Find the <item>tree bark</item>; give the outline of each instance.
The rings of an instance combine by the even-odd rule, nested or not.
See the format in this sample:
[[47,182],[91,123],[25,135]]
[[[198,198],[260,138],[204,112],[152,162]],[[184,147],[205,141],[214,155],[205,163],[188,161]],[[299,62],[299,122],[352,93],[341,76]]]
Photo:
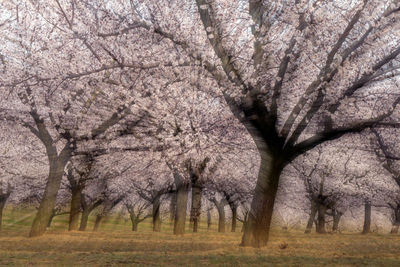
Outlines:
[[6,202],[7,198],[5,198],[5,196],[0,195],[0,232],[2,229],[2,222],[3,212]]
[[322,203],[319,203],[318,206],[318,212],[317,219],[316,232],[320,234],[325,234],[326,232],[325,224],[326,224],[325,218],[326,212],[327,207]]
[[152,217],[153,219],[153,231],[156,232],[160,232],[161,230],[161,226],[160,209],[160,196],[156,196],[154,200],[152,205],[153,205]]
[[169,210],[170,208],[170,225],[172,225],[174,221],[176,212],[176,196],[177,196],[176,192],[172,192],[174,193],[171,193],[170,205]]
[[43,196],[37,213],[34,219],[29,236],[32,237],[43,235],[46,230],[54,208],[56,202],[56,198],[61,182],[64,171],[65,166],[68,160],[60,158],[52,159],[48,158],[50,159],[50,165],[49,174],[47,182]]
[[341,212],[335,211],[333,218],[333,224],[332,231],[336,233],[337,231],[338,233],[339,228],[339,224],[342,214]]
[[219,217],[218,224],[218,232],[224,233],[225,231],[225,214],[224,205],[221,203],[219,203],[219,205],[217,207]]
[[138,223],[135,219],[131,219],[132,225],[132,231],[136,232],[138,228]]
[[84,209],[82,213],[80,227],[79,226],[79,231],[85,231],[87,227],[87,224],[89,216],[91,212],[91,210],[89,209]]
[[176,209],[174,227],[174,234],[177,235],[183,235],[185,231],[185,224],[186,218],[187,204],[189,189],[189,185],[187,184],[181,184],[177,189],[177,194]]
[[211,210],[209,209],[207,209],[207,229],[210,229],[212,224],[211,217]]
[[261,158],[261,162],[256,186],[250,210],[242,239],[241,246],[262,247],[266,245],[268,240],[274,204],[280,176],[284,166],[283,162],[277,158],[271,156],[265,151],[260,150]]
[[365,202],[365,206],[364,221],[363,229],[362,234],[365,234],[370,233],[371,221],[371,203],[367,202]]
[[235,205],[233,206],[231,206],[232,214],[231,232],[235,232],[236,230],[237,218],[236,220],[237,216],[237,206]]
[[400,205],[398,205],[394,210],[394,216],[393,225],[390,233],[393,234],[397,234],[399,230],[400,222]]
[[95,223],[93,229],[93,231],[98,231],[99,228],[102,221],[104,217],[104,215],[102,214],[98,214],[96,217]]
[[191,216],[192,217],[191,219],[193,223],[193,232],[198,232],[198,226],[200,218],[201,212],[201,205],[202,191],[202,187],[200,186],[194,185],[196,186],[192,186],[192,197]]
[[69,224],[69,231],[78,230],[79,224],[79,218],[81,210],[81,206],[82,188],[78,187],[72,189],[72,194],[70,211]]
[[314,200],[311,200],[311,210],[309,218],[307,224],[305,232],[307,235],[307,233],[311,233],[313,224],[315,219],[315,217],[317,213],[317,206]]

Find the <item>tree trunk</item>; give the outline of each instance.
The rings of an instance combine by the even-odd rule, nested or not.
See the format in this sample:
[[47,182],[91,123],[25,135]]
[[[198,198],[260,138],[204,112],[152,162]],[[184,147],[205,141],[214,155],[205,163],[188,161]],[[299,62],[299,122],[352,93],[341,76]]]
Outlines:
[[317,213],[317,206],[315,202],[316,201],[311,200],[311,210],[309,218],[307,224],[306,228],[305,233],[311,233],[312,228],[315,218],[315,217]]
[[400,223],[400,205],[398,205],[394,210],[394,216],[393,225],[390,233],[393,234],[397,234],[399,229]]
[[237,215],[237,206],[235,205],[233,206],[231,206],[232,213],[232,217],[231,232],[235,232],[236,231]]
[[46,230],[48,224],[55,206],[56,198],[61,182],[62,177],[64,173],[65,164],[69,161],[57,158],[50,161],[50,165],[49,174],[44,193],[37,213],[34,219],[29,236],[32,237],[43,235]]
[[79,226],[79,231],[85,231],[87,227],[87,224],[89,216],[91,212],[92,211],[88,208],[86,209],[84,209],[82,213],[80,227]]
[[371,204],[369,202],[365,202],[365,207],[364,222],[362,234],[365,234],[370,233],[371,219]]
[[211,217],[211,210],[209,209],[207,209],[207,229],[210,229],[212,224]]
[[98,231],[99,228],[102,220],[104,217],[104,215],[102,214],[98,214],[96,217],[95,223],[93,229],[93,231]]
[[199,186],[192,186],[192,200],[191,213],[193,225],[193,232],[197,232],[198,230],[198,224],[200,219],[201,211],[201,204],[202,192],[202,188]]
[[130,216],[132,224],[132,231],[135,231],[136,233],[138,226],[138,221],[135,215],[134,214],[130,214]]
[[225,214],[224,205],[221,203],[220,203],[217,208],[219,217],[218,226],[218,232],[224,233],[225,231]]
[[262,247],[266,245],[268,240],[272,216],[275,199],[278,187],[279,179],[284,166],[281,161],[268,155],[267,151],[260,150],[261,158],[261,162],[254,194],[251,206],[251,210],[248,216],[248,219],[246,223],[244,233],[242,239],[241,246],[245,246]]
[[156,232],[160,232],[161,230],[161,226],[160,209],[160,196],[158,196],[154,199],[153,206],[152,216],[153,220],[153,231]]
[[178,187],[177,192],[176,210],[174,226],[174,234],[177,235],[183,235],[185,231],[185,224],[186,218],[187,204],[189,189],[189,185],[187,184],[183,184]]
[[70,211],[69,222],[69,231],[78,230],[79,224],[79,217],[81,208],[81,204],[82,188],[78,187],[72,189],[72,194]]
[[327,207],[324,204],[320,203],[318,205],[318,212],[317,219],[316,232],[320,234],[325,234],[326,232],[325,223],[326,223],[325,219],[326,211]]
[[335,211],[334,215],[333,216],[333,224],[332,231],[336,233],[337,231],[338,233],[339,228],[339,224],[342,214],[341,212]]
[[244,218],[242,224],[241,232],[244,232],[248,216],[248,212],[246,212],[244,216]]
[[5,197],[6,196],[0,195],[0,232],[2,229],[2,222],[3,212],[6,202],[7,198]]
[[172,192],[174,193],[171,193],[170,206],[170,225],[172,225],[174,221],[176,212],[176,196],[177,196],[176,192]]

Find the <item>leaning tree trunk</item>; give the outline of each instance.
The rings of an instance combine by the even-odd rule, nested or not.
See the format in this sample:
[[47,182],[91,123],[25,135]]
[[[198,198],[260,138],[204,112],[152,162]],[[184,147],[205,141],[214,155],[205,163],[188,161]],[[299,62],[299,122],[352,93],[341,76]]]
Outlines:
[[160,196],[158,196],[154,199],[153,206],[152,216],[153,220],[153,231],[156,232],[160,232],[161,230],[161,226],[160,209]]
[[79,224],[79,217],[81,209],[82,188],[78,187],[72,189],[72,194],[70,211],[69,224],[69,231],[78,230]]
[[365,234],[370,233],[371,221],[371,204],[369,202],[365,202],[365,206],[364,221],[363,229],[362,234]]
[[341,212],[335,211],[334,215],[333,216],[333,223],[332,232],[336,233],[337,231],[338,233],[339,228],[339,224],[342,214]]
[[88,208],[84,209],[83,208],[81,219],[80,228],[79,226],[79,231],[85,231],[87,227],[88,219],[91,212],[92,211]]
[[224,233],[225,231],[225,214],[224,205],[221,203],[219,203],[219,205],[217,207],[219,217],[218,224],[218,232]]
[[268,240],[271,222],[275,199],[278,187],[279,179],[284,166],[282,161],[269,155],[266,149],[260,150],[261,158],[261,162],[254,194],[249,215],[245,227],[244,233],[242,239],[241,246],[245,246],[262,247],[266,245]]
[[135,214],[130,213],[130,217],[132,225],[132,231],[135,231],[136,233],[138,226],[138,219],[135,215]]
[[309,218],[307,224],[305,232],[307,235],[307,233],[311,233],[313,224],[315,219],[315,217],[317,213],[317,206],[315,202],[316,201],[311,200],[311,210]]
[[231,208],[232,214],[231,231],[231,232],[235,232],[236,231],[237,217],[237,206],[235,205],[230,206]]
[[191,220],[193,223],[193,232],[198,232],[198,226],[200,218],[201,212],[201,205],[202,191],[202,187],[197,185],[193,186],[192,187],[192,197],[191,216]]
[[393,225],[390,233],[393,234],[397,234],[399,229],[400,223],[400,205],[398,205],[394,210],[394,216]]
[[50,160],[50,165],[49,174],[47,182],[43,196],[37,213],[32,225],[31,230],[29,236],[32,237],[43,235],[46,230],[48,224],[55,206],[56,201],[56,197],[60,186],[62,177],[64,173],[64,169],[67,162],[68,161],[64,159],[65,160],[58,158]]
[[93,231],[98,231],[99,228],[102,221],[104,217],[104,215],[102,214],[98,214],[96,217],[95,223],[93,229]]
[[174,230],[174,234],[177,235],[183,235],[185,231],[185,224],[186,218],[187,204],[189,189],[189,185],[187,184],[183,184],[178,187],[177,192],[176,211],[175,215]]
[[327,207],[322,203],[319,203],[318,206],[318,212],[317,219],[316,232],[320,234],[325,234],[326,232],[325,224],[326,224],[325,218],[326,212]]

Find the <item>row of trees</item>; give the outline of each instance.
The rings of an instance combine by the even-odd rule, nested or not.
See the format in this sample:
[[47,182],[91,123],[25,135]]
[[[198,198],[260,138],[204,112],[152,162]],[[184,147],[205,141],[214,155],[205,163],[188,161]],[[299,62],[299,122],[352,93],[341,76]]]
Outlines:
[[[241,245],[260,247],[266,245],[279,184],[290,167],[320,146],[334,146],[336,140],[349,143],[360,133],[372,132],[379,141],[379,149],[372,149],[387,171],[395,176],[396,164],[395,142],[398,123],[398,57],[400,53],[398,29],[399,2],[395,0],[323,1],[274,1],[263,0],[236,1],[214,0],[172,1],[149,1],[124,0],[95,2],[68,0],[20,2],[10,0],[1,2],[0,26],[1,92],[0,112],[7,141],[18,138],[12,135],[17,130],[27,146],[40,158],[48,173],[30,236],[43,235],[53,213],[64,175],[70,163],[75,181],[69,185],[74,188],[74,210],[82,198],[81,185],[88,182],[84,174],[89,167],[86,163],[81,170],[75,162],[79,157],[100,158],[103,177],[114,177],[144,158],[158,163],[150,165],[160,178],[156,182],[174,184],[177,211],[175,215],[176,233],[180,233],[186,217],[178,208],[187,202],[189,187],[196,187],[192,203],[201,203],[198,192],[202,180],[239,180],[252,185],[253,169],[259,168]],[[97,178],[92,190],[100,190],[102,184]],[[106,214],[113,201],[103,206]],[[319,199],[325,190],[325,182],[320,190]],[[33,171],[17,168],[23,174]],[[114,161],[115,155],[119,155],[118,165]],[[76,217],[77,211],[71,211],[71,217]],[[298,173],[311,174],[307,169]]]

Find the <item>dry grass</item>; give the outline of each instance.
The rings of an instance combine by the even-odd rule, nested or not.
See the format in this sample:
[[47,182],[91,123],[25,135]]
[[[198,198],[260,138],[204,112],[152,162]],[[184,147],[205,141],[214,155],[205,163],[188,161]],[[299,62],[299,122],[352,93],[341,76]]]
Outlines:
[[[274,231],[271,236],[269,244],[266,248],[258,249],[238,247],[242,233],[217,233],[215,228],[208,230],[202,227],[198,234],[188,233],[183,237],[174,236],[168,223],[164,223],[161,233],[151,233],[150,222],[145,222],[139,226],[139,232],[135,233],[131,232],[129,222],[117,221],[109,221],[103,225],[100,232],[68,232],[64,230],[66,226],[66,217],[57,218],[52,227],[45,236],[37,238],[27,238],[31,216],[18,220],[16,215],[6,217],[4,229],[0,234],[0,266],[400,266],[400,237],[387,234],[374,234],[368,235],[350,234],[306,235],[301,232],[290,232]],[[281,248],[283,243],[287,244],[286,248]]]

